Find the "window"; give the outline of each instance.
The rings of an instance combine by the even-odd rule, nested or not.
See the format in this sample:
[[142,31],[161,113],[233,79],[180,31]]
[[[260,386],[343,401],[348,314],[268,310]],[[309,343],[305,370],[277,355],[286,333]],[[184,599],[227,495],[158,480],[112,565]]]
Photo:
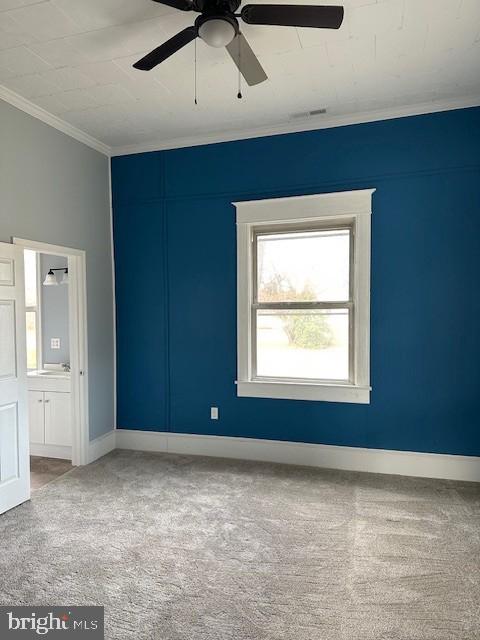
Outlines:
[[353,314],[353,303],[350,286],[350,265],[351,227],[290,229],[286,225],[276,230],[255,229],[253,238],[254,292],[252,307],[253,378],[290,379],[304,379],[320,381],[332,380],[351,381],[350,344],[350,318]]
[[369,403],[369,322],[371,190],[359,191],[237,203],[238,279],[238,369],[237,394],[243,396]]
[[24,250],[25,290],[26,316],[26,338],[27,360],[27,369],[31,370],[40,368],[40,323],[38,310],[39,306],[39,298],[40,292],[38,280],[38,255],[35,251],[29,250]]

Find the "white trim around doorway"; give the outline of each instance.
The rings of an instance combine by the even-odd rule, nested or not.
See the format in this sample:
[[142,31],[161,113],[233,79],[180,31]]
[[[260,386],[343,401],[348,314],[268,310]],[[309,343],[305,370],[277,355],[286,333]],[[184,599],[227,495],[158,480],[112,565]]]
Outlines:
[[86,251],[20,238],[13,237],[13,244],[42,253],[64,257],[68,258],[69,280],[69,316],[72,416],[72,464],[76,466],[84,465],[89,463],[89,427],[88,394],[87,308],[86,295]]

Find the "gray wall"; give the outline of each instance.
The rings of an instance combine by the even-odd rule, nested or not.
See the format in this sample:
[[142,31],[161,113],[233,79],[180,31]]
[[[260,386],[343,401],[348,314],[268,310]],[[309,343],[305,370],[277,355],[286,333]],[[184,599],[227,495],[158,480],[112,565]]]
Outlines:
[[[41,321],[42,343],[42,364],[49,363],[70,363],[68,301],[68,284],[60,284],[56,286],[41,286]],[[68,266],[68,261],[66,257],[40,254],[40,280],[42,284],[50,268],[64,268]],[[60,338],[60,349],[51,349],[51,338]],[[60,283],[63,276],[62,272],[56,271],[56,277]]]
[[0,241],[8,242],[15,236],[85,250],[87,259],[87,280],[90,440],[114,428],[114,376],[113,313],[108,158],[0,100]]

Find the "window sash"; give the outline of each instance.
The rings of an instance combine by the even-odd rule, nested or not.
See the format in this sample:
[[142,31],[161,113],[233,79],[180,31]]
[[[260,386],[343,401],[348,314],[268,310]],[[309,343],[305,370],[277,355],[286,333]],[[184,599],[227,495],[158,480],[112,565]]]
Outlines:
[[[354,275],[355,253],[355,225],[354,221],[341,225],[326,221],[325,223],[306,224],[302,223],[287,223],[271,226],[251,227],[251,277],[250,326],[251,330],[250,339],[251,349],[250,354],[251,360],[250,365],[251,379],[258,381],[288,382],[297,383],[301,382],[312,383],[347,385],[355,384],[355,319],[354,296],[355,288]],[[273,234],[278,235],[283,233],[287,234],[317,231],[337,231],[349,230],[349,299],[344,301],[258,302],[258,237]],[[260,376],[257,372],[257,357],[258,353],[257,336],[257,310],[295,310],[332,309],[349,309],[348,354],[348,379],[304,378],[277,376]]]
[[347,301],[333,302],[328,301],[320,302],[315,301],[295,302],[264,302],[260,303],[256,302],[252,302],[252,308],[259,309],[276,309],[280,310],[285,309],[303,309],[307,310],[314,309],[322,309],[349,308],[353,308],[353,300],[345,300]]
[[27,360],[27,371],[34,371],[39,369],[38,363],[39,359],[39,334],[38,319],[39,321],[38,306],[30,306],[25,308],[25,318],[30,314],[35,314],[35,367],[28,367],[28,357]]
[[41,315],[40,311],[42,298],[42,285],[40,263],[40,253],[36,251],[36,305],[29,306],[25,306],[25,314],[30,313],[35,313],[36,331],[36,365],[35,369],[29,369],[34,370],[41,368],[42,362],[42,342],[41,319]]

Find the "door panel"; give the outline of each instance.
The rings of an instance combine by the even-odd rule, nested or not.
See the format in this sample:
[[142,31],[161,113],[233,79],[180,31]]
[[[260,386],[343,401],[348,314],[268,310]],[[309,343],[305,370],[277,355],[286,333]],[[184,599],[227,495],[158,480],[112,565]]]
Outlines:
[[30,498],[29,440],[28,433],[26,369],[25,336],[25,314],[23,264],[23,251],[21,247],[0,242],[0,514]]
[[15,328],[16,324],[15,309],[15,300],[0,300],[0,378],[7,379],[16,377],[16,333]]
[[15,282],[14,273],[14,260],[11,258],[4,258],[0,257],[0,286],[4,285],[9,286],[14,286]]
[[71,406],[70,393],[50,392],[44,392],[45,414],[45,443],[54,445],[71,446],[72,442],[71,427]]
[[45,443],[44,420],[44,404],[43,397],[44,395],[42,391],[28,391],[28,407],[29,421],[30,443],[41,444]]
[[3,483],[17,479],[19,476],[19,461],[18,440],[17,436],[18,428],[17,403],[13,403],[0,407],[0,482]]

